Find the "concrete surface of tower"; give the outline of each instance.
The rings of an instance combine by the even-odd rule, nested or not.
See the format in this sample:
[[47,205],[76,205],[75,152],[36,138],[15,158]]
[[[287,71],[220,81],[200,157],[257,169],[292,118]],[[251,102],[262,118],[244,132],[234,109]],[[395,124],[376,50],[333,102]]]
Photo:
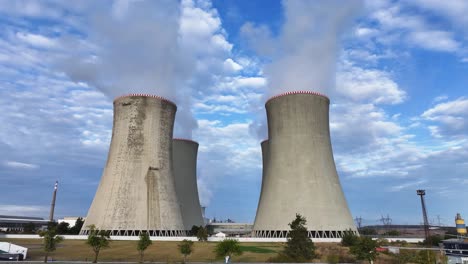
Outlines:
[[175,182],[172,161],[172,143],[175,114],[177,108],[175,104],[163,98],[151,95],[134,94],[120,97],[114,100],[114,119],[112,137],[107,162],[95,196],[80,234],[88,234],[88,225],[95,225],[97,229],[110,231],[110,235],[138,235],[142,231],[148,231],[151,236],[178,236],[185,235],[184,227],[179,204],[175,189]]
[[329,128],[329,99],[325,96],[314,92],[304,91],[298,91],[279,95],[272,98],[266,102],[269,140],[262,144],[262,151],[264,160],[262,189],[252,234],[257,237],[286,237],[290,229],[288,225],[294,218],[297,213],[306,218],[310,238],[340,238],[347,229],[357,232],[339,181],[333,157]]
[[197,161],[198,143],[194,141],[186,139],[173,139],[173,161],[175,180],[176,192],[180,204],[184,226],[186,231],[190,230],[194,226],[200,226],[204,225],[202,214],[202,210],[200,205],[197,184],[197,179],[196,175],[197,167]]

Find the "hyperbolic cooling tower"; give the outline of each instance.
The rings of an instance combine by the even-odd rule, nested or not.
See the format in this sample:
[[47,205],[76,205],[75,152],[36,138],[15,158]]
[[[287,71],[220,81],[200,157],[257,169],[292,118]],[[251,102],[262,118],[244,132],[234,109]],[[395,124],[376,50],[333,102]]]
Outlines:
[[266,102],[269,140],[262,142],[263,165],[262,188],[256,217],[252,234],[257,237],[286,237],[290,229],[288,225],[294,218],[297,212],[306,218],[310,238],[340,238],[348,229],[357,232],[339,181],[333,157],[329,131],[329,99],[325,96],[314,92],[300,91],[277,95]]
[[175,189],[175,184],[172,161],[172,142],[174,121],[177,108],[175,104],[163,98],[149,95],[134,94],[114,99],[114,118],[112,138],[107,162],[100,183],[81,232],[86,235],[88,231],[87,226],[93,224],[97,229],[110,231],[110,235],[138,235],[142,231],[148,231],[151,236],[176,236],[185,235],[185,230]]
[[200,226],[204,224],[198,193],[196,172],[197,166],[197,159],[198,143],[194,141],[186,139],[173,139],[173,161],[175,180],[176,191],[179,201],[182,213],[182,217],[185,228],[185,230],[190,230],[194,226]]

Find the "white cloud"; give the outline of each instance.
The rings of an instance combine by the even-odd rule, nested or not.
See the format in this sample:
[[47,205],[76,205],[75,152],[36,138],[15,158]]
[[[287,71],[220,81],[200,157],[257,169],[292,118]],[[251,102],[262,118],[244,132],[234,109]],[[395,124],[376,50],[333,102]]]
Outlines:
[[336,90],[339,95],[344,96],[355,101],[366,102],[370,102],[378,104],[397,104],[402,102],[405,100],[406,94],[392,78],[392,76],[387,72],[377,69],[368,69],[359,67],[348,62],[343,62],[337,74],[336,81]]
[[0,214],[3,215],[24,216],[40,216],[44,215],[44,212],[47,212],[47,208],[42,206],[28,205],[18,205],[4,204],[0,204]]
[[421,186],[419,185],[423,184],[427,182],[427,180],[419,180],[417,181],[412,181],[396,185],[390,187],[389,190],[389,191],[393,192],[397,192],[401,191],[405,189],[412,188],[416,186]]
[[243,69],[243,66],[236,62],[230,58],[229,58],[224,61],[224,68],[227,73],[234,73],[239,71]]
[[411,32],[408,37],[409,41],[414,44],[425,49],[439,51],[450,52],[454,52],[459,50],[460,44],[456,41],[455,41],[453,37],[453,33],[445,31],[431,30],[433,31],[425,31]]
[[[258,171],[258,175],[252,174],[255,176],[261,176],[259,172],[261,161],[260,146],[256,139],[250,135],[248,122],[235,122],[228,124],[223,124],[219,121],[207,120],[203,119],[199,121],[199,128],[194,135],[200,144],[199,151],[199,162],[200,167],[198,177],[201,204],[208,205],[210,204],[213,191],[215,191],[232,177],[234,177],[237,184],[240,184],[251,181],[252,172]],[[246,174],[247,170],[251,172]]]
[[16,37],[20,40],[24,42],[37,47],[48,48],[52,48],[57,46],[57,41],[48,37],[41,35],[29,33],[21,32],[16,32]]
[[16,169],[35,169],[39,168],[39,165],[27,163],[14,161],[5,161],[4,164],[5,166]]
[[448,19],[454,22],[457,26],[461,27],[465,27],[468,23],[468,18],[466,15],[468,12],[468,2],[460,0],[448,0],[444,1],[434,0],[416,0],[411,4],[417,4],[419,8],[429,10],[435,12],[435,13],[444,15]]
[[448,136],[453,136],[466,137],[466,133],[468,130],[468,99],[463,97],[462,97],[455,100],[446,102],[440,103],[429,109],[423,112],[421,116],[422,118],[433,122],[435,125],[428,126],[433,136],[440,137],[445,135]]
[[49,5],[42,1],[28,0],[20,0],[14,1],[4,0],[0,0],[0,11],[11,15],[21,16],[36,17],[54,18],[58,18],[62,16],[62,12],[54,6],[54,4],[50,5],[49,1]]
[[366,38],[374,36],[378,34],[378,32],[376,29],[365,27],[357,27],[354,32],[356,36],[362,38]]

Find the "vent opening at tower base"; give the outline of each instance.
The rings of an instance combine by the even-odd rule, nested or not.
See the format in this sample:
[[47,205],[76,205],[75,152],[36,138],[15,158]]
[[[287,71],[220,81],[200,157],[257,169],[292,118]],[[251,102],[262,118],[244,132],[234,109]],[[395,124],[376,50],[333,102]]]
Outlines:
[[[187,232],[184,230],[103,230],[106,232],[111,236],[138,236],[143,233],[147,233],[151,236],[158,237],[182,237],[187,235]],[[89,235],[89,230],[82,230],[79,235]]]
[[[308,237],[311,238],[341,238],[346,234],[350,232],[356,235],[358,235],[359,234],[355,231],[346,230],[348,231],[339,230],[341,231],[308,231]],[[264,238],[287,238],[290,231],[288,230],[255,230],[257,231],[253,231],[253,237]]]

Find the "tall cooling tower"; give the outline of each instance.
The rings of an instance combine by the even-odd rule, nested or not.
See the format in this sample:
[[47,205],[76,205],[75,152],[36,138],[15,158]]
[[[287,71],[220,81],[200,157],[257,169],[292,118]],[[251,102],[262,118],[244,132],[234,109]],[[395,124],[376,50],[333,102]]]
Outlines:
[[258,208],[253,230],[253,235],[257,237],[286,237],[290,229],[288,225],[295,217],[297,213],[306,218],[310,238],[340,238],[348,229],[357,232],[339,181],[333,157],[329,131],[329,98],[314,92],[300,91],[275,96],[266,102],[269,140],[266,147],[262,142],[262,148],[264,163],[262,189]]
[[265,170],[267,163],[268,159],[269,147],[269,143],[267,138],[266,140],[265,140],[261,142],[262,160],[263,171],[262,174],[262,180],[261,185],[260,196],[257,209],[258,208],[259,208],[262,203],[262,199],[265,188],[266,181],[265,176]]
[[180,203],[185,230],[190,230],[194,226],[202,226],[204,223],[198,193],[196,172],[197,168],[197,159],[198,143],[187,139],[173,139],[173,158],[176,192]]
[[139,235],[141,231],[148,231],[151,236],[178,236],[185,235],[185,230],[175,189],[175,184],[172,161],[172,140],[175,115],[177,108],[175,104],[163,98],[149,95],[134,94],[117,98],[114,102],[114,118],[112,138],[107,162],[100,183],[80,234],[88,234],[88,225],[95,225],[97,229],[109,231],[111,235]]

